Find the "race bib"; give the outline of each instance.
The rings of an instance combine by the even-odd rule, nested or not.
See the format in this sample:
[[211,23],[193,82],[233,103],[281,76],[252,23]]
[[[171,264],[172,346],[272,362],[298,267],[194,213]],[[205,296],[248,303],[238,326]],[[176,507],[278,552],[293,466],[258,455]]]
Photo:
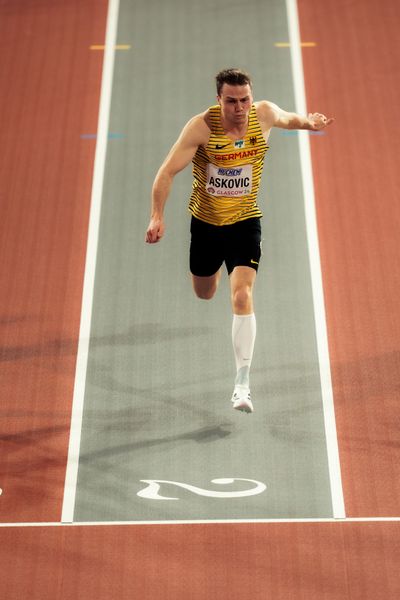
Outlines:
[[207,178],[206,189],[207,193],[213,196],[232,197],[239,197],[251,194],[252,188],[252,165],[244,165],[236,167],[220,167],[213,164],[209,163],[207,167]]

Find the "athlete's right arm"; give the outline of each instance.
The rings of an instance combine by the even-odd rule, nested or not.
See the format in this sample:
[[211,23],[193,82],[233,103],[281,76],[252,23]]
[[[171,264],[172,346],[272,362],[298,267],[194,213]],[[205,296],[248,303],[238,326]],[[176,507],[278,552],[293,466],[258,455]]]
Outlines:
[[153,184],[152,193],[151,216],[145,239],[147,243],[155,243],[159,241],[163,235],[165,228],[163,215],[164,213],[164,207],[172,186],[173,178],[191,162],[199,146],[203,144],[207,144],[210,134],[210,130],[206,122],[204,114],[193,117],[186,125],[161,166],[156,176]]

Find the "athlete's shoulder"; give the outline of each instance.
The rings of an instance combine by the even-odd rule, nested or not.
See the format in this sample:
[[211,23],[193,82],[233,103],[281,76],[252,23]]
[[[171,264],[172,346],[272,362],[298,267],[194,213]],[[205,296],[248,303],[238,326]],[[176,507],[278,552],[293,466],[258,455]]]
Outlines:
[[219,104],[209,107],[204,113],[203,112],[205,121],[211,132],[213,132],[221,126],[221,108]]
[[182,132],[185,136],[195,140],[198,145],[202,145],[207,143],[210,137],[211,129],[209,121],[208,110],[205,111],[194,116],[187,122]]
[[257,117],[263,129],[267,130],[274,126],[279,116],[279,107],[274,103],[270,101],[266,100],[262,100],[254,103],[256,110]]

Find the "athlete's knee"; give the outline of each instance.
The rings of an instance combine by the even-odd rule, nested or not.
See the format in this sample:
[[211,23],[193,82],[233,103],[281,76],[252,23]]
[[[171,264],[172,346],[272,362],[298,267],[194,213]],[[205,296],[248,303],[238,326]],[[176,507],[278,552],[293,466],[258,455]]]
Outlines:
[[201,288],[203,289],[194,288],[195,293],[197,297],[201,299],[208,300],[212,299],[215,294],[216,290],[216,287],[212,288]]
[[232,295],[232,302],[234,311],[239,313],[248,309],[251,308],[252,302],[252,290],[251,286],[247,285],[243,285],[233,290]]
[[216,293],[221,275],[220,269],[218,272],[211,276],[204,277],[194,276],[193,274],[192,280],[193,288],[195,293],[198,298],[206,300],[210,300]]

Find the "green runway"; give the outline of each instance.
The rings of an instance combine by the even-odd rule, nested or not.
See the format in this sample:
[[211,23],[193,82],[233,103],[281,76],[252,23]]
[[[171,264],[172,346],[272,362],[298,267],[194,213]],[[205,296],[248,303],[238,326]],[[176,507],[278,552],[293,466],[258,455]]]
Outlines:
[[[253,76],[255,99],[270,99],[288,110],[295,110],[289,49],[274,47],[274,43],[288,40],[285,0],[250,0],[246,3],[209,0],[122,0],[119,15],[118,44],[131,44],[131,50],[116,52],[110,130],[122,136],[108,142],[96,276],[79,469],[74,521],[89,521],[305,518],[333,517],[318,364],[298,146],[296,138],[275,130],[270,139],[259,202],[263,210],[264,254],[257,279],[255,301],[258,331],[251,380],[255,411],[254,415],[233,412],[230,401],[235,373],[231,337],[231,313],[226,272],[216,298],[206,303],[193,295],[188,271],[190,168],[177,177],[167,208],[167,234],[160,244],[150,246],[143,243],[149,215],[151,185],[156,171],[186,121],[215,102],[214,75],[221,68],[235,66],[247,69]],[[160,494],[177,500],[147,499],[136,494],[146,486],[141,480],[165,480],[221,492],[251,489],[255,483],[212,484],[210,480],[224,478],[251,479],[268,487],[258,495],[229,498],[207,497],[172,484],[161,484]]]

